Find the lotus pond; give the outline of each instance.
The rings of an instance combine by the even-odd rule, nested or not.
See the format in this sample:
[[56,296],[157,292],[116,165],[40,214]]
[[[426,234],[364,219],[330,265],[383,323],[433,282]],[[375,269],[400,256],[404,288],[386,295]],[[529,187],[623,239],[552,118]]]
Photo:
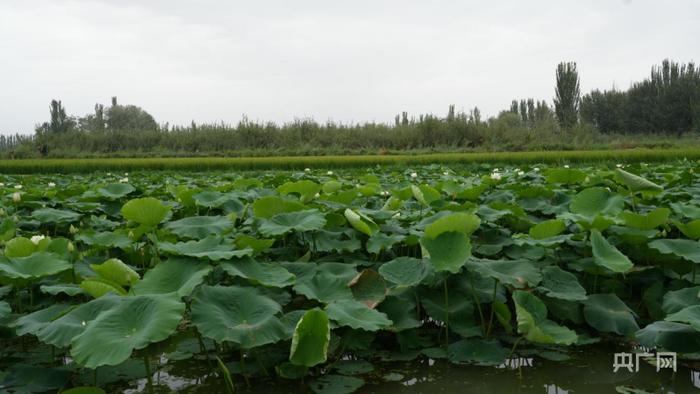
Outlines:
[[[700,271],[700,184],[697,161],[678,161],[657,164],[493,167],[482,165],[417,166],[413,168],[377,167],[360,169],[211,173],[97,173],[85,175],[0,175],[0,389],[11,392],[204,392],[265,391],[334,393],[416,391],[546,392],[685,392],[700,387]],[[646,353],[639,373],[613,370],[613,352]],[[656,352],[676,352],[677,372],[646,365]]]

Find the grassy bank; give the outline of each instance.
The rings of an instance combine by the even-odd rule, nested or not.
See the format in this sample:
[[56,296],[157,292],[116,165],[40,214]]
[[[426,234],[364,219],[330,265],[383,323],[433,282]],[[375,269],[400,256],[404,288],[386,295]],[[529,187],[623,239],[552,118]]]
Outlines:
[[99,159],[38,159],[0,160],[0,173],[84,173],[96,171],[174,170],[191,171],[285,169],[358,167],[374,165],[403,165],[445,163],[492,163],[515,164],[532,163],[597,162],[604,161],[627,162],[649,162],[681,159],[700,160],[700,148],[689,149],[640,149],[618,150],[575,151],[504,152],[484,153],[444,153],[417,155],[360,155],[350,156],[240,157],[223,158],[219,157],[197,158],[121,158]]

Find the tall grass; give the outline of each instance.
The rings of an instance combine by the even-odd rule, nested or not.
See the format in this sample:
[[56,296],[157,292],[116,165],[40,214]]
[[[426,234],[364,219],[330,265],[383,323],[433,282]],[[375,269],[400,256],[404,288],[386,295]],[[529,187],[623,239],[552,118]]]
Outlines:
[[620,150],[515,152],[473,153],[445,153],[414,155],[381,155],[278,157],[237,157],[223,158],[219,157],[197,158],[118,158],[96,159],[38,159],[0,160],[0,173],[26,174],[31,173],[84,173],[100,171],[171,170],[192,171],[229,170],[246,170],[324,168],[347,168],[377,165],[411,165],[441,163],[447,164],[474,163],[524,164],[531,163],[570,163],[612,161],[616,162],[649,162],[681,159],[700,160],[700,148],[689,149],[642,149]]

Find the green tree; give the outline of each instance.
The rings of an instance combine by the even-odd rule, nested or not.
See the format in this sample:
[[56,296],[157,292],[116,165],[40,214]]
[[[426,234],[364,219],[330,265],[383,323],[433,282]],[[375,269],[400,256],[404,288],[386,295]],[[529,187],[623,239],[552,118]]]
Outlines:
[[556,75],[556,84],[554,104],[556,116],[562,128],[570,128],[577,124],[580,99],[580,95],[579,76],[575,62],[562,63],[557,66]]
[[112,97],[112,106],[107,109],[105,122],[108,129],[113,130],[132,130],[139,131],[154,130],[158,129],[158,125],[151,115],[141,108],[133,105],[126,105],[126,106],[117,104],[116,97]]

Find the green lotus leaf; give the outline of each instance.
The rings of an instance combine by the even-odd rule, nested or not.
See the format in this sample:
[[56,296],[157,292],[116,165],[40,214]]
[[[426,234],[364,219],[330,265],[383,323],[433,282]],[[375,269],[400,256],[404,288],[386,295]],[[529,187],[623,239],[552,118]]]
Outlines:
[[203,282],[206,276],[212,271],[212,267],[206,262],[184,258],[170,258],[159,263],[153,268],[147,271],[142,280],[138,281],[132,288],[132,292],[137,295],[154,294],[161,294],[176,293],[179,298],[191,295],[194,289]]
[[228,232],[233,229],[234,224],[227,216],[192,216],[167,223],[164,228],[182,238],[191,239],[201,239],[214,234],[221,235]]
[[442,233],[433,239],[425,236],[420,239],[421,246],[428,252],[430,262],[436,271],[447,271],[451,273],[457,273],[470,257],[471,253],[471,244],[468,236],[463,232],[455,232],[451,231]]
[[395,234],[389,235],[379,232],[377,232],[370,237],[367,241],[367,251],[371,253],[377,254],[384,250],[389,250],[396,244],[404,240],[405,236],[399,234]]
[[357,273],[354,267],[349,265],[343,264],[325,263],[317,268],[310,274],[303,276],[297,275],[296,283],[293,288],[296,293],[303,295],[310,299],[314,299],[326,303],[341,300],[349,300],[353,299],[353,295],[347,284]]
[[280,265],[276,263],[258,262],[249,256],[221,263],[221,268],[231,276],[238,276],[249,280],[255,284],[272,287],[286,287],[294,284],[296,277]]
[[136,190],[133,186],[127,183],[114,183],[103,186],[97,189],[97,194],[100,196],[110,200],[116,200],[124,197]]
[[560,234],[566,229],[566,225],[564,220],[558,219],[551,219],[539,223],[529,229],[529,234],[532,238],[537,240],[541,240],[549,238],[554,237]]
[[43,208],[36,210],[32,213],[31,217],[41,223],[51,223],[62,224],[74,222],[79,220],[82,215],[76,212],[69,210],[64,209],[46,208]]
[[11,308],[10,304],[4,301],[0,301],[0,321],[11,314]]
[[629,271],[633,266],[632,262],[614,246],[607,241],[597,229],[592,229],[590,235],[591,244],[595,263],[612,271],[618,273],[624,273]]
[[411,185],[411,191],[414,198],[424,206],[429,206],[432,202],[437,200],[440,198],[440,194],[437,190],[432,187],[428,185],[418,185],[420,186]]
[[682,217],[687,219],[694,220],[700,220],[700,207],[695,205],[682,203],[678,202],[671,202],[669,205],[673,211]]
[[91,264],[90,267],[94,271],[102,278],[110,281],[122,286],[130,286],[140,279],[140,275],[133,269],[117,258],[111,258],[100,264]]
[[468,213],[458,212],[447,216],[443,216],[426,226],[424,231],[426,237],[433,239],[437,238],[441,234],[448,232],[461,232],[468,236],[470,235],[479,228],[481,221],[478,216]]
[[152,197],[146,197],[144,198],[138,198],[130,200],[121,207],[121,213],[124,218],[133,222],[150,227],[155,226],[162,222],[167,216],[170,210],[170,208],[157,199]]
[[604,215],[615,216],[623,210],[624,202],[622,196],[613,193],[607,189],[602,187],[591,187],[583,190],[572,198],[570,206],[570,211],[575,214],[581,215],[591,221],[599,215]]
[[10,240],[15,237],[16,233],[16,225],[14,221],[10,218],[6,218],[0,222],[0,242],[6,242]]
[[13,393],[42,393],[49,392],[56,393],[69,382],[71,375],[70,371],[64,369],[54,368],[48,368],[25,364],[20,361],[8,368],[7,373],[2,374],[4,379],[0,383],[4,392]]
[[672,254],[676,256],[695,263],[700,263],[700,242],[692,240],[680,239],[658,239],[653,241],[649,242],[648,246],[659,251],[660,253],[667,254]]
[[539,269],[529,260],[492,260],[472,258],[468,263],[468,267],[478,272],[481,276],[495,279],[504,284],[512,286],[516,288],[533,287],[540,283],[542,276]]
[[126,297],[116,306],[99,314],[94,320],[87,324],[86,329],[71,341],[71,356],[79,364],[93,369],[102,365],[117,365],[128,359],[133,351],[144,348],[151,343],[161,341],[169,337],[176,331],[185,310],[185,304],[173,296],[153,295],[142,295],[131,297]]
[[447,352],[448,360],[453,363],[460,364],[470,364],[484,366],[496,366],[504,363],[509,353],[507,349],[503,348],[497,340],[491,340],[475,338],[473,339],[463,339],[449,345]]
[[244,249],[248,248],[252,249],[255,254],[259,253],[268,249],[273,246],[275,239],[260,239],[249,236],[250,235],[240,234],[235,239],[234,243],[238,249]]
[[280,194],[285,195],[290,194],[294,194],[298,195],[301,202],[306,203],[314,199],[315,195],[321,191],[321,185],[309,180],[301,180],[294,182],[287,182],[278,187],[277,190]]
[[338,181],[334,180],[331,180],[323,184],[322,189],[323,193],[327,194],[331,194],[336,192],[340,190],[342,188],[342,184]]
[[656,347],[660,347],[668,351],[683,353],[691,353],[700,351],[700,332],[687,324],[665,321],[657,321],[636,332],[635,336],[640,345],[651,348]]
[[276,315],[280,314],[282,310],[281,306],[269,297],[262,295],[258,289],[246,287],[202,286],[193,297],[191,308],[192,312],[192,322],[201,334],[218,342],[230,341],[245,349],[249,349],[278,341],[286,337],[284,325]]
[[59,392],[62,394],[106,394],[106,392],[102,389],[98,387],[90,386],[77,386],[79,387],[75,387]]
[[344,212],[345,217],[354,229],[367,235],[371,237],[377,232],[379,231],[379,227],[372,219],[365,215],[357,212],[351,209],[347,208]]
[[99,298],[107,294],[112,293],[124,296],[127,294],[126,290],[118,284],[109,280],[102,278],[87,278],[82,281],[79,287],[94,298]]
[[349,394],[355,392],[364,385],[364,380],[357,377],[338,375],[325,375],[309,383],[309,386],[314,393],[319,394]]
[[131,248],[133,244],[132,240],[125,234],[114,232],[106,231],[104,232],[91,232],[78,234],[75,238],[75,240],[85,243],[87,245],[106,248],[115,248],[124,249]]
[[288,213],[303,210],[307,208],[302,204],[296,201],[291,201],[283,199],[277,196],[266,196],[258,199],[252,204],[253,212],[256,217],[268,219],[280,213]]
[[48,252],[36,252],[26,257],[16,257],[12,258],[0,257],[0,277],[4,277],[13,280],[26,280],[33,281],[47,276],[54,275],[72,268],[71,263],[65,260],[60,256],[54,253]]
[[31,334],[35,335],[49,323],[59,317],[75,306],[68,304],[54,304],[52,306],[21,316],[14,322],[9,325],[15,328],[15,335],[20,336],[27,334]]
[[75,296],[85,294],[82,288],[75,284],[59,284],[55,285],[41,285],[39,290],[43,293],[53,295],[57,295],[62,293],[71,296]]
[[[463,337],[481,336],[483,333],[481,328],[474,318],[474,313],[475,309],[473,293],[457,286],[453,286],[448,287],[449,298],[448,305],[445,305],[444,290],[439,288],[431,290],[423,289],[419,292],[420,303],[428,316],[437,321],[445,323],[449,318],[449,329],[459,334]],[[491,301],[492,291],[494,286],[492,280],[488,280],[489,289],[488,300]],[[475,288],[479,286],[480,281],[475,283]]]
[[377,308],[377,310],[387,315],[387,318],[392,321],[393,325],[389,329],[390,331],[397,332],[408,330],[420,327],[423,323],[418,318],[416,303],[412,296],[402,294],[401,296],[388,296]]
[[305,312],[295,327],[291,345],[289,359],[292,364],[300,366],[311,367],[326,362],[330,337],[330,325],[327,313],[319,309],[313,309]]
[[51,321],[37,332],[35,335],[44,343],[59,347],[66,347],[71,344],[72,339],[83,332],[86,328],[88,323],[92,321],[102,312],[117,306],[121,302],[121,298],[112,295],[99,298],[75,307],[57,318]]
[[329,318],[334,321],[340,326],[348,326],[354,329],[361,329],[367,331],[375,331],[391,327],[394,324],[389,320],[385,314],[370,308],[363,303],[352,300],[341,300],[332,302],[326,306],[326,312]]
[[549,297],[571,301],[581,301],[587,299],[586,291],[580,284],[576,276],[555,266],[549,266],[542,269],[542,281],[538,289]]
[[567,168],[551,168],[546,171],[546,179],[548,183],[573,184],[581,183],[585,181],[587,174],[579,169]]
[[158,244],[158,249],[169,254],[199,258],[207,258],[213,261],[228,259],[250,255],[253,253],[253,249],[234,250],[234,245],[215,235],[211,235],[200,240],[174,243],[164,242]]
[[665,224],[670,214],[670,209],[659,207],[645,214],[639,214],[627,211],[621,213],[620,216],[624,221],[626,226],[642,230],[650,230]]
[[348,284],[353,294],[355,300],[362,302],[370,308],[374,308],[385,299],[387,291],[386,285],[384,280],[380,274],[371,269],[364,269],[354,278]]
[[243,204],[238,199],[237,195],[230,193],[223,193],[216,191],[205,191],[193,195],[193,199],[197,205],[211,209],[215,208],[220,209],[228,213],[235,212],[241,212],[243,208]]
[[575,332],[546,318],[547,314],[547,309],[545,305],[541,300],[531,293],[519,290],[515,290],[512,295],[515,306],[518,333],[522,334],[529,341],[538,343],[568,345],[575,343],[578,338]]
[[662,187],[640,176],[630,173],[619,168],[616,169],[616,174],[619,180],[630,190],[634,192],[645,191],[660,191],[664,189]]
[[599,331],[604,332],[613,332],[622,335],[629,335],[635,332],[639,329],[634,316],[634,312],[621,300],[615,294],[594,294],[588,296],[587,300],[583,301],[584,307],[584,316],[587,323]]
[[664,296],[662,303],[662,310],[667,314],[675,313],[689,306],[700,305],[700,286],[695,286],[667,292]]
[[398,287],[412,287],[419,284],[432,273],[432,266],[422,259],[418,259],[404,256],[395,259],[385,263],[380,266],[378,272],[384,279]]
[[685,323],[689,324],[696,330],[700,332],[700,305],[694,305],[686,307],[681,310],[670,315],[666,316],[664,320],[674,322]]
[[676,227],[687,237],[691,239],[696,240],[700,239],[700,219],[696,219],[684,224],[684,223],[676,221],[673,222]]
[[38,245],[34,243],[29,239],[25,237],[17,237],[12,239],[11,239],[5,244],[4,255],[9,258],[23,257],[27,257],[36,251],[37,251]]
[[315,209],[276,214],[269,219],[262,219],[259,228],[259,232],[265,236],[272,236],[281,235],[291,231],[297,231],[302,232],[318,230],[322,228],[326,223],[326,219],[322,213]]

